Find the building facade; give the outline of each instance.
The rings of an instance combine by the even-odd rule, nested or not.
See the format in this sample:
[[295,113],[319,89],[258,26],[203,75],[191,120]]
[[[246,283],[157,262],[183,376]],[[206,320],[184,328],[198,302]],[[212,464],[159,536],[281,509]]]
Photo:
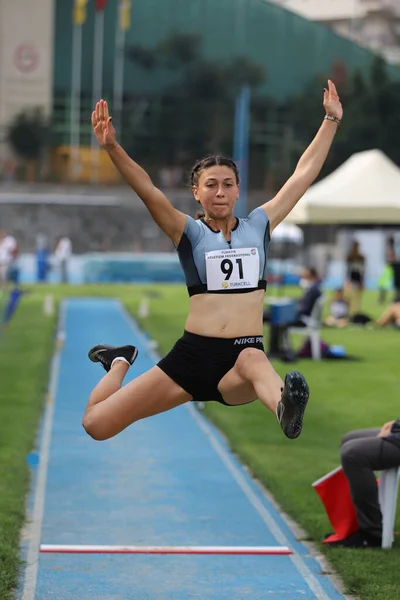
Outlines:
[[337,33],[361,45],[381,53],[388,62],[400,65],[400,0],[267,0],[315,22],[329,26]]
[[26,109],[40,107],[48,115],[52,113],[53,97],[53,82],[54,0],[36,0],[32,1],[22,0],[0,0],[0,159],[5,156],[6,150],[4,139],[7,128],[17,114]]
[[[171,78],[179,85],[180,73],[157,69],[144,69],[128,57],[129,50],[150,51],[161,47],[175,35],[188,36],[198,40],[202,60],[224,65],[236,58],[244,59],[261,70],[266,76],[256,92],[282,104],[294,94],[301,92],[317,75],[325,79],[334,77],[337,69],[350,74],[355,69],[367,71],[374,57],[373,53],[320,25],[331,18],[321,11],[315,23],[285,8],[294,8],[294,3],[335,9],[336,20],[344,28],[350,17],[343,7],[354,1],[356,19],[362,19],[361,6],[379,5],[377,0],[275,0],[276,3],[259,0],[134,0],[132,4],[131,25],[126,34],[126,53],[124,65],[124,100],[144,99],[143,105],[129,119],[137,119],[141,110],[146,110],[146,104],[157,103],[167,88],[171,90]],[[15,115],[27,108],[39,107],[52,116],[54,139],[58,150],[57,167],[63,174],[71,145],[73,17],[74,0],[0,0],[0,161],[6,155],[5,133]],[[90,160],[91,116],[92,112],[95,17],[95,1],[87,3],[87,15],[82,27],[82,51],[80,56],[81,82],[80,145],[85,146]],[[112,102],[116,60],[117,0],[106,2],[105,15],[101,95]],[[374,14],[377,28],[384,13],[367,9]],[[391,76],[400,79],[400,69],[389,68]],[[387,10],[398,12],[386,0]]]

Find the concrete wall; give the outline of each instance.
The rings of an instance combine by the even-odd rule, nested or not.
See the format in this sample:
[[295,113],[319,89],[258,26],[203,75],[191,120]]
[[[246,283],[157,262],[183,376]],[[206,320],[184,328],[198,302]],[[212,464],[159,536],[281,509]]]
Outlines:
[[2,134],[0,138],[0,160],[6,156],[5,131],[15,115],[27,108],[41,106],[50,114],[52,105],[53,83],[53,48],[54,26],[54,0],[0,0],[0,130]]
[[[58,235],[68,235],[72,240],[74,253],[83,253],[92,251],[165,252],[174,250],[172,244],[155,223],[142,203],[130,189],[118,188],[98,188],[97,193],[91,188],[81,188],[81,195],[66,194],[63,187],[54,187],[51,192],[48,187],[38,188],[34,194],[25,187],[7,189],[0,185],[0,229],[4,228],[17,238],[21,252],[34,252],[36,245],[36,237],[44,234],[53,248]],[[166,191],[173,205],[180,211],[193,216],[199,208],[189,189],[176,190],[170,189]],[[262,192],[250,192],[248,199],[248,212],[266,201],[268,196]]]

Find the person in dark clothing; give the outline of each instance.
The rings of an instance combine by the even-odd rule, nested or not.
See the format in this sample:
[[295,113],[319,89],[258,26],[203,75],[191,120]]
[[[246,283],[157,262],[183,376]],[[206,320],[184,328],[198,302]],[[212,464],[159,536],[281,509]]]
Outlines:
[[396,245],[394,237],[390,237],[387,242],[387,253],[386,258],[387,264],[391,265],[393,276],[393,286],[395,291],[394,298],[394,302],[400,302],[400,260],[398,256],[398,252],[396,250]]
[[377,428],[352,431],[344,436],[341,443],[341,463],[349,484],[351,494],[360,530],[343,540],[330,542],[326,545],[350,547],[380,547],[382,542],[382,517],[378,495],[378,485],[374,472],[400,466],[400,419],[384,424],[381,429]]
[[315,268],[309,267],[304,269],[300,283],[301,287],[306,290],[303,296],[298,302],[297,307],[297,314],[295,320],[287,325],[290,327],[306,327],[308,319],[310,316],[314,307],[315,303],[321,295],[321,281]]
[[[321,281],[315,268],[308,267],[303,270],[300,282],[300,287],[305,290],[304,294],[301,299],[297,301],[297,309],[295,318],[292,322],[288,322],[285,326],[292,327],[305,327],[307,324],[307,317],[310,317],[313,308],[316,301],[321,295]],[[270,313],[268,308],[266,308],[263,313],[263,322],[265,323],[270,322]]]
[[366,264],[365,258],[360,251],[360,246],[358,241],[354,241],[346,259],[347,269],[347,276],[345,288],[347,294],[350,299],[350,311],[351,315],[355,315],[359,313],[361,308],[361,298],[364,288],[364,280]]
[[306,327],[314,307],[315,303],[321,295],[321,282],[315,268],[308,267],[303,270],[300,286],[305,290],[303,297],[297,303],[297,308],[295,318],[291,321],[284,323],[277,324],[271,323],[271,316],[268,307],[263,311],[263,323],[270,323],[270,345],[269,354],[276,357],[283,358],[293,357],[294,352],[290,345],[290,341],[288,335],[288,329],[291,327]]

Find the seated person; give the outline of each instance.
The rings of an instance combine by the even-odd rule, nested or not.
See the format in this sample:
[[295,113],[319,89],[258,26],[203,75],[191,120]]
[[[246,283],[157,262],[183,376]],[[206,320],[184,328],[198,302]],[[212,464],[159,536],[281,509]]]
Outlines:
[[379,318],[375,323],[377,327],[383,327],[387,325],[394,325],[395,328],[400,328],[400,301],[396,301],[388,307]]
[[[305,290],[305,292],[301,299],[297,303],[297,307],[296,316],[293,322],[287,324],[288,326],[295,327],[305,327],[307,324],[307,319],[310,315],[314,306],[316,300],[320,297],[322,293],[320,288],[321,282],[315,269],[311,267],[303,269],[300,283],[300,287]],[[269,308],[265,308],[263,315],[263,322],[270,322]]]
[[358,430],[349,433],[344,436],[341,443],[341,463],[349,484],[351,495],[360,529],[355,533],[340,541],[326,542],[330,546],[359,547],[380,547],[382,542],[382,516],[379,501],[377,480],[374,472],[400,466],[400,419],[386,423],[382,428]]
[[300,285],[305,291],[304,296],[297,302],[297,312],[295,320],[291,323],[289,323],[289,327],[306,327],[308,319],[310,316],[316,301],[322,294],[321,287],[321,281],[315,268],[311,267],[308,267],[303,270],[302,277],[300,281]]
[[348,324],[349,320],[349,302],[345,299],[343,289],[339,288],[334,293],[329,306],[329,316],[325,319],[324,323],[329,326],[334,327],[343,327]]

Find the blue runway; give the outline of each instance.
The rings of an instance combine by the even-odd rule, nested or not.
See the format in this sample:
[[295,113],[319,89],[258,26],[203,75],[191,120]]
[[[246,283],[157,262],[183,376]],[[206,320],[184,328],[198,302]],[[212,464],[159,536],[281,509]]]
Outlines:
[[[290,600],[344,600],[342,596],[322,571],[321,565],[295,537],[277,510],[229,451],[221,436],[190,404],[135,424],[108,442],[95,442],[82,430],[81,419],[88,395],[102,375],[101,367],[88,362],[87,351],[93,344],[104,342],[117,345],[131,343],[139,347],[139,356],[132,370],[133,377],[153,366],[155,360],[146,338],[116,300],[74,299],[64,303],[60,328],[65,332],[65,342],[53,365],[50,394],[40,438],[40,464],[35,470],[34,486],[29,508],[30,524],[23,543],[23,556],[28,562],[18,595],[21,600]],[[81,555],[39,554],[39,544],[173,546],[288,546],[294,551],[292,556]],[[277,426],[272,417],[265,427]]]

